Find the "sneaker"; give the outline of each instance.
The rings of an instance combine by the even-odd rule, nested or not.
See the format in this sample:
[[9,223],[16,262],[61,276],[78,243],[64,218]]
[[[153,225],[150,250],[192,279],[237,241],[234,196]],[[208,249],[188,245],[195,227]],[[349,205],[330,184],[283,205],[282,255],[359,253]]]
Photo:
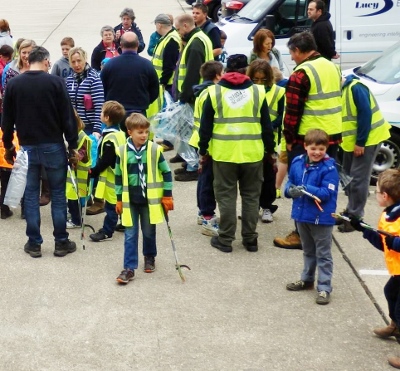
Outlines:
[[119,283],[127,284],[128,283],[135,278],[135,274],[134,270],[128,269],[124,269],[121,273],[116,279]]
[[155,257],[147,256],[145,256],[144,259],[144,272],[147,273],[151,273],[155,271]]
[[175,175],[174,179],[177,181],[181,181],[185,182],[190,181],[194,181],[198,180],[198,172],[196,171],[188,171],[186,170],[182,173],[178,173],[180,174]]
[[200,212],[199,210],[197,217],[197,223],[198,225],[202,225],[202,224],[205,219],[204,217]]
[[282,198],[281,189],[276,189],[276,199],[278,199]]
[[72,220],[68,220],[66,223],[66,229],[72,229],[79,228],[82,226],[73,223]]
[[120,223],[116,225],[115,230],[115,231],[120,232],[124,232],[126,228]]
[[261,221],[264,223],[269,223],[273,222],[273,216],[270,210],[268,209],[263,209],[262,212]]
[[273,240],[273,244],[277,247],[288,249],[302,249],[301,241],[298,232],[294,231],[293,231],[285,237],[284,238],[278,237]]
[[314,282],[302,281],[304,280],[300,280],[295,282],[294,282],[286,285],[286,289],[290,291],[295,291],[310,290],[314,288]]
[[227,253],[232,252],[232,246],[226,245],[223,244],[219,242],[219,238],[217,236],[213,236],[211,239],[210,243],[211,245],[212,246],[223,252]]
[[320,305],[324,305],[329,304],[330,300],[330,293],[325,291],[319,291],[316,299],[316,303]]
[[218,232],[219,228],[216,218],[212,218],[210,219],[204,219],[202,222],[202,227],[201,234],[213,237],[211,236],[218,236]]
[[355,229],[351,224],[350,222],[343,220],[342,219],[342,223],[339,225],[338,226],[338,231],[342,233],[346,233],[355,231]]
[[175,154],[177,155],[173,157],[169,160],[171,162],[169,163],[174,163],[185,162],[185,161],[179,154]]
[[97,242],[106,241],[104,240],[111,241],[112,239],[112,235],[106,235],[103,229],[100,229],[97,233],[91,234],[88,236],[90,237],[92,241]]
[[30,244],[29,241],[24,245],[24,251],[34,258],[38,258],[42,256],[41,251],[41,245],[37,244]]
[[63,257],[70,253],[72,253],[76,251],[76,243],[68,239],[67,239],[63,241],[56,241],[55,244],[54,256],[61,257]]
[[254,241],[248,242],[242,242],[244,247],[245,247],[247,251],[252,252],[257,252],[258,250],[258,243],[257,239],[252,240]]

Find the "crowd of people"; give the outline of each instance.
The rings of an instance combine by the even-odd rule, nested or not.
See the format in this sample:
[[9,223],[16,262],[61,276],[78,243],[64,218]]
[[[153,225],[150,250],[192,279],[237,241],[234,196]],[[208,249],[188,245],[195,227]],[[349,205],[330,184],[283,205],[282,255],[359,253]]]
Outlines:
[[[116,281],[122,284],[131,282],[139,265],[138,252],[139,220],[143,236],[144,273],[152,273],[156,267],[156,226],[174,206],[172,195],[172,173],[162,152],[175,149],[177,155],[169,159],[171,163],[183,163],[174,172],[175,181],[198,181],[195,201],[198,207],[197,223],[201,226],[201,233],[211,237],[210,245],[222,252],[230,254],[236,235],[237,219],[241,219],[241,237],[244,248],[250,252],[258,251],[257,221],[271,224],[286,173],[288,178],[282,193],[293,200],[292,214],[296,229],[287,236],[274,238],[274,245],[283,248],[303,250],[304,266],[300,279],[285,286],[290,292],[312,289],[317,279],[317,304],[329,304],[333,266],[331,247],[333,226],[338,223],[340,232],[360,230],[373,245],[384,251],[392,277],[385,289],[393,322],[388,328],[374,330],[380,337],[399,336],[400,296],[396,279],[399,267],[400,240],[397,236],[399,195],[396,189],[397,170],[386,171],[378,180],[377,194],[379,204],[385,208],[379,228],[391,233],[385,237],[364,227],[363,218],[373,161],[381,142],[389,138],[390,125],[385,120],[373,95],[354,75],[342,80],[341,72],[331,60],[339,57],[331,43],[320,44],[321,34],[330,36],[329,13],[325,12],[323,2],[316,0],[309,3],[309,17],[314,21],[310,31],[293,35],[288,42],[288,49],[296,67],[287,79],[282,77],[283,63],[272,31],[260,29],[254,37],[254,49],[247,54],[228,55],[223,46],[227,36],[207,18],[207,6],[195,3],[192,14],[177,15],[159,14],[154,21],[156,30],[151,36],[147,51],[152,60],[139,56],[146,46],[132,9],[126,8],[120,13],[121,23],[115,27],[106,25],[100,29],[101,41],[92,52],[90,65],[88,54],[69,36],[60,41],[62,56],[51,69],[49,51],[28,39],[17,40],[13,51],[9,25],[5,20],[0,20],[2,82],[2,129],[5,162],[1,162],[1,219],[12,217],[12,212],[3,201],[18,146],[28,153],[29,163],[25,193],[21,202],[28,240],[23,250],[35,259],[42,255],[39,206],[50,201],[55,243],[54,255],[61,257],[76,251],[76,244],[69,239],[68,228],[84,228],[84,213],[88,199],[92,204],[87,211],[89,215],[105,211],[103,226],[89,237],[95,242],[111,240],[115,231],[125,231],[123,269]],[[165,107],[165,91],[180,105],[189,106],[193,111],[192,135],[188,143],[198,156],[196,163],[185,161],[179,147],[161,137],[159,143],[153,141],[149,120]],[[339,181],[337,158],[339,147],[343,150],[343,171],[353,179],[345,188],[349,204],[336,221],[331,215],[336,209]],[[238,189],[242,200],[241,214],[237,217],[236,203]]]

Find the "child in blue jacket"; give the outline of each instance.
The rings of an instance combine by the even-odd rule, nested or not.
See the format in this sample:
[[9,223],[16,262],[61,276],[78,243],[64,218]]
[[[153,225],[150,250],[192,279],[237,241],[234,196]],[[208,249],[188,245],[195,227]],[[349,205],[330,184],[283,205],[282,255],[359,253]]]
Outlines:
[[[287,284],[286,288],[290,291],[297,291],[313,289],[316,269],[318,267],[318,279],[317,288],[318,294],[316,300],[317,304],[328,304],[330,300],[330,294],[332,290],[331,282],[333,266],[333,262],[331,252],[332,232],[335,221],[331,214],[336,211],[339,177],[336,168],[335,161],[326,154],[330,139],[325,131],[318,129],[312,129],[307,132],[304,139],[304,144],[307,154],[296,157],[291,164],[288,181],[285,187],[285,196],[293,198],[292,217],[296,222],[302,244],[304,263],[304,268],[299,281]],[[321,200],[320,204],[309,195],[304,195],[305,191]]]

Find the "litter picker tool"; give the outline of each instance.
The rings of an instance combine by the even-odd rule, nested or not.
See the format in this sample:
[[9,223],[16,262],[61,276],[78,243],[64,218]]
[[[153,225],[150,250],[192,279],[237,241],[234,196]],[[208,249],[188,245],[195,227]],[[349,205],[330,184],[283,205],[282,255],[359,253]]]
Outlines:
[[183,283],[186,280],[182,270],[182,268],[187,268],[185,269],[191,270],[190,266],[184,265],[179,263],[178,258],[176,247],[173,238],[172,232],[169,223],[169,219],[168,215],[163,206],[163,210],[166,223],[169,235],[171,241],[172,249],[174,254],[175,260],[175,264],[176,270],[177,270],[182,281]]
[[[366,223],[362,222],[360,222],[360,225],[365,228],[372,231],[376,232],[385,236],[393,237],[397,237],[397,236],[385,231],[377,229]],[[331,213],[332,217],[341,219],[348,222],[351,222],[351,219],[348,217],[344,215],[342,215],[338,213]]]
[[301,188],[301,192],[305,195],[313,199],[318,209],[322,212],[324,211],[320,204],[321,202],[321,200],[316,196],[302,189]]

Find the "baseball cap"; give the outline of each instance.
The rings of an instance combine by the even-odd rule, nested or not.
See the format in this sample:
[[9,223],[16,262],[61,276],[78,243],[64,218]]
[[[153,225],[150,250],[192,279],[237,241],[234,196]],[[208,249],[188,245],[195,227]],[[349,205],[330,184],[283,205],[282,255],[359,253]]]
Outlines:
[[158,23],[170,26],[171,25],[172,25],[171,21],[168,15],[166,14],[160,14],[155,18],[154,23]]
[[229,56],[227,60],[227,68],[236,70],[248,67],[248,63],[247,56],[243,54],[235,54],[230,56]]

